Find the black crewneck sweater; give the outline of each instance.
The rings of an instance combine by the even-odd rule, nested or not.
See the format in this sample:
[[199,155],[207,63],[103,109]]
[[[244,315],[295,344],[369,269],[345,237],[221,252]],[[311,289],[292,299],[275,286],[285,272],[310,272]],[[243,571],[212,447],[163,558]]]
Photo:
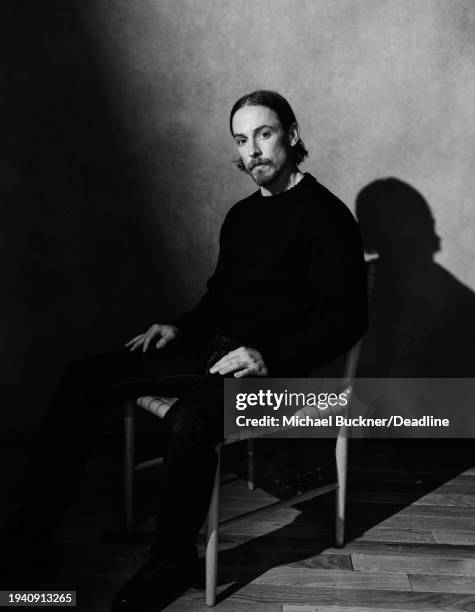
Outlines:
[[365,331],[367,324],[367,304],[364,263],[359,230],[353,215],[343,203],[309,174],[305,174],[299,183],[291,189],[272,196],[263,196],[259,190],[233,206],[229,211],[221,228],[219,257],[215,271],[208,281],[206,293],[197,305],[174,323],[186,333],[202,330],[212,330],[260,351],[271,376],[303,376],[312,368],[333,360],[353,345]]

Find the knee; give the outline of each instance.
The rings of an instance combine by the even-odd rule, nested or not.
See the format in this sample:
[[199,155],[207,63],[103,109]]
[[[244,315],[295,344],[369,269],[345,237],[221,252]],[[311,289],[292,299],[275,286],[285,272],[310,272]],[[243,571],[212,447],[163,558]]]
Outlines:
[[80,392],[86,395],[96,387],[98,378],[100,372],[99,368],[95,368],[95,364],[93,360],[87,358],[71,362],[67,365],[60,380],[59,389],[64,391],[77,393]]
[[63,373],[62,377],[62,381],[66,381],[71,382],[79,381],[87,377],[89,369],[87,359],[81,359],[69,363],[66,367]]

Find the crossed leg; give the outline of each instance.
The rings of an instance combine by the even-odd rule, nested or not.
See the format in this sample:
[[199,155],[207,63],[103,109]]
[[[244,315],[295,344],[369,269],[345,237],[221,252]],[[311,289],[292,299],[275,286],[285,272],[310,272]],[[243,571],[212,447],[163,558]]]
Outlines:
[[24,482],[22,502],[18,512],[18,518],[21,523],[44,528],[54,528],[62,519],[73,501],[83,469],[108,403],[117,403],[143,394],[156,394],[180,396],[204,379],[206,359],[211,349],[212,343],[195,346],[187,342],[176,340],[162,349],[141,353],[120,349],[111,353],[75,362],[67,367],[37,437],[27,465]]

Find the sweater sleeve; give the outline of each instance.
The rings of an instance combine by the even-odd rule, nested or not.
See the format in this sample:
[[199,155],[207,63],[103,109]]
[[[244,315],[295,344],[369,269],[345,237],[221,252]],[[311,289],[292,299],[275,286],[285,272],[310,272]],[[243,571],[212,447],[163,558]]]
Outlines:
[[338,208],[338,212],[318,221],[315,225],[316,230],[311,243],[308,284],[313,299],[311,308],[300,317],[281,324],[276,334],[262,343],[260,350],[271,376],[288,376],[295,372],[329,363],[354,345],[367,329],[367,299],[364,260],[358,225],[349,211]]
[[209,290],[210,282],[213,277],[210,277],[207,283],[207,287],[208,289],[192,309],[183,313],[176,319],[169,323],[179,328],[179,330],[185,333],[190,333],[197,329],[203,321],[207,320],[212,316],[213,308],[213,300],[212,291]]
[[228,215],[223,222],[220,232],[218,261],[215,270],[206,283],[206,291],[201,298],[191,310],[185,312],[178,318],[169,323],[174,325],[185,333],[192,332],[196,330],[206,322],[211,321],[216,317],[216,302],[215,291],[219,284],[223,269],[223,250],[222,248],[224,239],[225,227],[227,224]]

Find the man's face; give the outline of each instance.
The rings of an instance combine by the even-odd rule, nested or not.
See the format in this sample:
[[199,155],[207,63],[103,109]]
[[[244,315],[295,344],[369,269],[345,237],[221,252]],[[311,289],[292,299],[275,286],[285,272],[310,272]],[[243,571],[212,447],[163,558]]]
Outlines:
[[235,113],[232,120],[232,129],[240,157],[246,170],[250,174],[258,186],[268,186],[277,180],[279,176],[293,164],[289,140],[288,136],[285,132],[276,113],[267,107],[260,106],[244,106]]

